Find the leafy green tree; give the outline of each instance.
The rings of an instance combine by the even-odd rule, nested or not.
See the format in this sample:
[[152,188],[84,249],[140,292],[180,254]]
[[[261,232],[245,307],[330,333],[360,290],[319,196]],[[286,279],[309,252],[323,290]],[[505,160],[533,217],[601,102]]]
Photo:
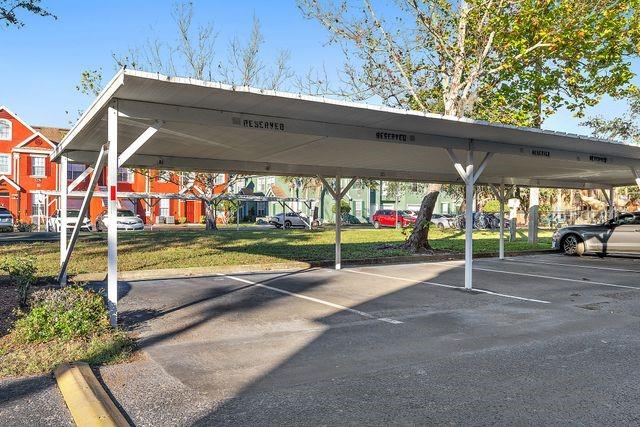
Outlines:
[[[510,124],[539,126],[544,118],[563,106],[580,115],[587,106],[596,104],[603,95],[618,95],[627,90],[633,74],[627,57],[637,54],[640,28],[637,11],[640,0],[617,1],[605,0],[533,0],[529,1],[481,0],[401,0],[382,15],[369,0],[361,7],[344,0],[336,4],[319,0],[297,0],[304,15],[321,23],[330,32],[330,41],[341,46],[345,56],[342,87],[328,90],[334,94],[356,100],[377,99],[390,106],[436,112],[455,117],[469,117]],[[417,225],[408,242],[409,249],[416,251],[429,249],[428,228]],[[421,208],[427,210],[419,218],[430,220],[440,186],[430,185]]]

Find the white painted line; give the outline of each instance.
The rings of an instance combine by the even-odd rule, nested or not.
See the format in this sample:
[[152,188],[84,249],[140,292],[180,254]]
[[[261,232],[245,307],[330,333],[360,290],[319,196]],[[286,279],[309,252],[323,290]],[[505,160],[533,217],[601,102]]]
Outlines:
[[474,267],[474,270],[507,274],[539,278],[555,280],[572,282],[584,284],[600,285],[603,286],[621,288],[629,289],[640,290],[640,287],[607,283],[603,282],[591,281],[559,277],[536,274],[525,273],[500,270],[477,267]]
[[[640,273],[640,270],[626,269],[622,268],[608,267],[592,266],[572,264],[552,262],[534,261],[523,261],[517,258],[508,257],[503,260],[506,261],[520,263],[531,264],[552,265],[572,267],[593,269],[613,271],[628,272]],[[486,261],[500,262],[500,260],[490,259],[483,259]]]
[[[343,269],[342,271],[353,273],[368,275],[404,281],[412,283],[426,284],[434,286],[452,289],[458,289],[465,290],[464,286],[458,286],[450,285],[427,281],[418,281],[410,279],[367,272],[349,269]],[[472,291],[496,296],[525,301],[547,304],[551,303],[548,301],[540,300],[499,293],[488,290],[476,288],[473,288]]]
[[380,318],[368,313],[358,310],[327,301],[301,294],[288,291],[256,282],[241,278],[220,273],[217,274],[220,276],[226,277],[233,280],[252,285],[287,295],[335,308],[356,314],[369,319],[378,320],[386,323],[395,324],[401,324],[404,322],[389,318]]

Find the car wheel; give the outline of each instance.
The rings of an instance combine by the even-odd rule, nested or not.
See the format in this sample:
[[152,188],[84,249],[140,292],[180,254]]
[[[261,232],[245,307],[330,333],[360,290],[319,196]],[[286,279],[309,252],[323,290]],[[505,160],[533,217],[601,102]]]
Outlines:
[[284,225],[285,229],[287,229],[291,228],[292,224],[290,221],[285,221]]
[[380,227],[380,223],[377,221],[375,221],[373,225],[375,229],[379,229]]
[[277,229],[281,229],[282,227],[283,226],[279,224],[275,224],[275,226]]
[[585,250],[585,246],[584,243],[580,237],[574,234],[567,235],[562,241],[562,249],[566,255],[576,255],[580,256],[584,254]]
[[442,231],[446,228],[445,227],[443,223],[439,223],[438,222],[437,227],[440,231]]

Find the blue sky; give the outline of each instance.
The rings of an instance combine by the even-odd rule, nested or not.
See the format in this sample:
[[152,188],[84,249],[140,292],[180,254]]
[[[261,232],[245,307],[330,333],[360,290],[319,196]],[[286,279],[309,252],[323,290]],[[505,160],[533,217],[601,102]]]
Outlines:
[[[72,0],[56,2],[50,0],[43,3],[58,16],[58,20],[25,16],[26,26],[20,29],[0,30],[3,58],[8,59],[0,68],[0,105],[4,104],[29,123],[36,125],[69,126],[69,121],[77,117],[77,109],[83,110],[90,103],[91,99],[75,90],[82,70],[102,68],[107,81],[115,71],[112,53],[123,54],[130,48],[142,45],[150,38],[174,39],[175,28],[170,16],[173,0],[115,0],[95,2]],[[342,64],[342,54],[335,46],[327,46],[327,33],[320,25],[302,17],[293,0],[279,0],[270,2],[243,0],[232,2],[220,0],[206,1],[195,1],[196,23],[212,21],[218,34],[217,47],[222,59],[226,53],[228,42],[234,35],[243,38],[248,34],[254,14],[259,18],[265,39],[264,52],[265,62],[283,48],[289,50],[291,55],[290,66],[301,75],[311,67],[325,67],[329,72]],[[588,129],[579,126],[580,121],[567,112],[561,112],[545,121],[544,128],[575,133],[588,133]],[[591,110],[589,114],[601,114],[609,118],[622,113],[625,105],[605,99],[599,106]],[[640,64],[636,61],[635,68],[640,74]]]

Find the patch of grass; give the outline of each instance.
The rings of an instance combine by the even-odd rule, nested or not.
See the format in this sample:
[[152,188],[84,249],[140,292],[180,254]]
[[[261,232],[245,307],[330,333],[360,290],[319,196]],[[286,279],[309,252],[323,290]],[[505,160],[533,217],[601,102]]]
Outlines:
[[122,331],[113,330],[85,338],[81,338],[68,340],[56,339],[40,343],[26,343],[17,341],[14,336],[10,334],[0,339],[0,378],[10,376],[19,376],[50,372],[54,370],[58,365],[68,362],[84,361],[92,365],[115,363],[127,360],[131,355],[133,347],[131,339]]
[[[290,261],[318,261],[334,259],[334,231],[331,227],[318,231],[296,230],[279,230],[261,227],[256,227],[239,231],[226,229],[213,233],[208,233],[203,230],[171,230],[119,233],[118,268],[122,271],[187,267],[209,267],[227,265],[256,264],[266,264]],[[404,243],[405,237],[401,230],[357,227],[344,227],[342,239],[342,255],[344,261],[368,258],[409,255],[408,251],[395,247],[381,250],[381,246]],[[70,274],[102,272],[106,271],[106,234],[94,234],[81,237],[71,258],[68,270]],[[29,253],[36,257],[36,265],[40,276],[52,276],[57,274],[59,259],[58,242],[36,242],[32,243],[13,243],[0,246],[0,256],[18,252]],[[464,233],[459,230],[439,230],[433,228],[430,232],[430,241],[434,249],[460,252],[464,251]],[[528,244],[525,233],[519,233],[516,242],[505,242],[506,251],[549,249],[552,231],[541,230],[539,244],[532,246]],[[474,236],[474,253],[498,252],[498,233],[494,231],[475,231]]]
[[60,289],[45,289],[35,292],[30,299],[30,311],[21,314],[10,333],[0,340],[0,376],[18,376],[52,371],[58,365],[66,362],[85,361],[91,364],[100,364],[120,361],[128,358],[132,350],[132,341],[123,331],[110,328],[102,294],[76,287],[67,287]]

